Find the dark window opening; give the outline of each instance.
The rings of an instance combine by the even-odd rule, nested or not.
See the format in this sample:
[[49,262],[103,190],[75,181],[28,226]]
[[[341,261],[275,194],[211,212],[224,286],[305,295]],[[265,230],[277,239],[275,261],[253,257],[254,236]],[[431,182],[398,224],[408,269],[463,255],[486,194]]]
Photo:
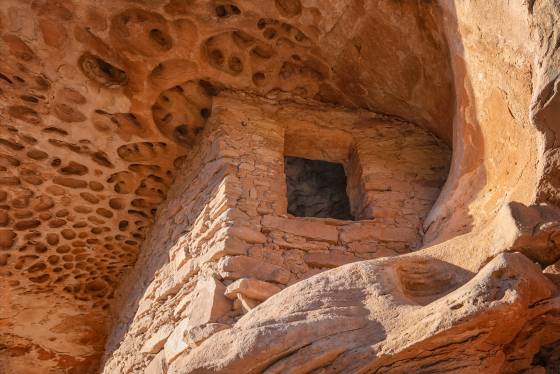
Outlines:
[[346,176],[343,166],[337,163],[293,157],[285,157],[285,169],[288,199],[288,213],[300,217],[334,218],[344,220],[352,220],[349,201],[346,191]]

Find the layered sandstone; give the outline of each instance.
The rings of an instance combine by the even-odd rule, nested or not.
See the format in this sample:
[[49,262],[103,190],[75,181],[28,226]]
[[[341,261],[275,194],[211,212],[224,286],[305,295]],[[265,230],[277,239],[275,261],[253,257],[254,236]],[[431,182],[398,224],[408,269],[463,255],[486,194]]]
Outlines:
[[[556,0],[509,1],[269,0],[262,1],[182,0],[131,1],[5,0],[0,2],[0,292],[0,371],[8,373],[428,373],[440,372],[542,373],[560,370],[560,223],[557,128],[560,121],[560,3]],[[321,180],[327,169],[312,162],[330,162],[338,171]]]

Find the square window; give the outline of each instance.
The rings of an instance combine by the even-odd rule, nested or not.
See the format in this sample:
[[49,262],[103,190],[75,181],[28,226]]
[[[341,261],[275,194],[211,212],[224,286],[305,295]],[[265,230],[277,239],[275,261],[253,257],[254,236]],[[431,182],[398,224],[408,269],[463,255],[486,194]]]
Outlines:
[[342,164],[332,162],[285,156],[285,170],[288,200],[288,213],[298,217],[307,217],[330,218],[345,220],[353,220],[349,200],[346,190],[347,182],[345,171]]

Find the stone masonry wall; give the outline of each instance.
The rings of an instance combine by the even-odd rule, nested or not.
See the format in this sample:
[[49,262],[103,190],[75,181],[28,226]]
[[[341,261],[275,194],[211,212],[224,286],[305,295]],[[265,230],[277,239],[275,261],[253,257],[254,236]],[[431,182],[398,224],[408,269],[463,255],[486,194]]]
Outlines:
[[[120,290],[120,315],[108,344],[104,373],[165,373],[167,366],[217,331],[229,328],[245,313],[285,287],[325,270],[351,262],[409,252],[421,244],[421,224],[436,198],[446,176],[450,159],[449,150],[430,134],[416,126],[363,112],[347,112],[327,107],[313,109],[299,104],[276,106],[249,98],[217,97],[214,102],[213,114],[204,131],[203,140],[184,161],[167,201],[159,211],[153,231],[145,242],[140,260],[124,284],[131,285]],[[358,221],[288,216],[284,164],[285,155],[343,163],[348,179],[348,193],[353,213]]]

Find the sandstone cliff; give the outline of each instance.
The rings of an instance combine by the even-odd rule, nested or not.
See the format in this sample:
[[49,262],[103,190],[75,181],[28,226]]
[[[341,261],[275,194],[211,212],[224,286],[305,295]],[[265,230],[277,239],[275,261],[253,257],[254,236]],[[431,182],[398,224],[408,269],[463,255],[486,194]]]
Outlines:
[[81,0],[0,0],[0,373],[268,373],[554,373],[560,371],[560,129],[560,0]]

